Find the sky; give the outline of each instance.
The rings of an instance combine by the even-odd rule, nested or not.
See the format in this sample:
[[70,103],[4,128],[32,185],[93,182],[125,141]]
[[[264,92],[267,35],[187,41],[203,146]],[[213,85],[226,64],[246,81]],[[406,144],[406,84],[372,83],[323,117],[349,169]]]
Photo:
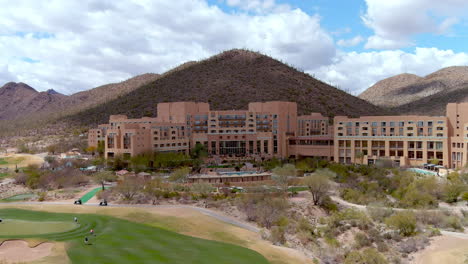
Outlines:
[[244,48],[266,54],[296,67],[319,79],[351,93],[357,95],[378,81],[402,73],[411,73],[424,76],[446,66],[468,66],[468,0],[269,0],[67,0],[38,1],[34,0],[0,0],[0,86],[10,81],[27,83],[39,91],[53,89],[65,94],[70,94],[113,82],[119,82],[143,73],[162,73],[187,61],[200,60],[232,48]]

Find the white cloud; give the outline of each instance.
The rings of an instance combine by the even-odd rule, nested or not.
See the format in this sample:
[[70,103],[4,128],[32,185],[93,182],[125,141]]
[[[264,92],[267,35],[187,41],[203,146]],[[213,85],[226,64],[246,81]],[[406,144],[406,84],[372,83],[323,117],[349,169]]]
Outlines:
[[464,0],[394,0],[390,1],[372,0],[366,0],[367,6],[366,12],[362,17],[363,22],[374,31],[374,35],[369,38],[365,46],[366,48],[383,49],[395,49],[413,45],[412,36],[423,33],[443,34],[448,32],[452,26],[458,22],[460,17],[466,17],[468,9],[468,1]]
[[361,43],[365,39],[361,36],[359,35],[355,37],[350,39],[341,39],[337,41],[337,45],[344,47],[352,47],[357,45]]
[[[202,59],[231,48],[247,48],[259,51],[288,62],[304,69],[311,69],[330,63],[335,54],[334,42],[330,35],[320,27],[320,17],[309,15],[298,9],[271,9],[272,11],[259,14],[247,12],[227,13],[215,6],[211,6],[202,0],[162,0],[158,1],[142,0],[114,1],[66,1],[54,0],[45,5],[33,0],[20,0],[13,3],[4,0],[0,12],[0,65],[7,65],[10,75],[0,75],[27,83],[40,91],[52,88],[64,93],[70,93],[111,82],[120,81],[135,75],[148,72],[160,73],[186,61]],[[271,8],[272,1],[254,1],[259,3],[261,8]],[[240,4],[247,1],[236,1]]]
[[364,52],[360,53],[354,52],[347,53],[341,52],[337,55],[332,64],[328,66],[323,66],[311,72],[324,81],[331,83],[349,91],[357,95],[378,81],[402,73],[412,73],[420,76],[424,76],[445,67],[457,65],[468,65],[468,53],[461,52],[457,54],[451,50],[440,50],[436,48],[416,48],[413,53],[409,53],[399,50],[372,52]]
[[258,13],[262,13],[268,11],[274,11],[278,12],[282,11],[286,11],[290,9],[290,6],[286,4],[277,4],[275,0],[226,0],[226,4],[229,6],[233,7],[237,7],[244,10],[258,12]]

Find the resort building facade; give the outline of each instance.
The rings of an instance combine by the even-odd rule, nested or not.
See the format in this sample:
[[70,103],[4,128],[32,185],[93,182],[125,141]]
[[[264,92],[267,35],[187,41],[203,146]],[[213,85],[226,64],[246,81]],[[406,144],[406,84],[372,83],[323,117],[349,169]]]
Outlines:
[[110,116],[109,124],[101,126],[97,129],[92,129],[88,134],[88,142],[90,146],[96,146],[100,139],[105,142],[105,158],[112,157],[117,155],[130,156],[151,152],[182,152],[187,153],[198,144],[204,145],[210,155],[224,157],[239,157],[252,156],[266,158],[288,156],[287,137],[295,135],[297,122],[297,104],[292,102],[276,102],[268,102],[250,103],[247,110],[217,111],[211,111],[208,103],[186,102],[163,103],[157,104],[157,118],[146,117],[138,119],[130,119],[123,115],[114,115]]
[[145,117],[137,119],[130,119],[123,115],[110,115],[109,124],[100,125],[97,129],[91,129],[88,134],[88,144],[96,147],[99,141],[104,141],[106,158],[118,155],[131,156],[151,152],[182,152],[187,154],[198,144],[204,145],[211,157],[218,157],[222,159],[237,158],[262,158],[315,157],[343,163],[373,164],[382,159],[391,160],[394,164],[402,166],[418,166],[428,163],[435,162],[448,168],[467,166],[468,136],[468,103],[448,103],[446,116],[365,116],[356,118],[337,116],[331,119],[318,113],[298,116],[296,103],[290,102],[273,101],[249,103],[247,110],[225,110],[221,111],[211,110],[208,103],[189,102],[158,103],[157,108],[157,117],[153,118]]

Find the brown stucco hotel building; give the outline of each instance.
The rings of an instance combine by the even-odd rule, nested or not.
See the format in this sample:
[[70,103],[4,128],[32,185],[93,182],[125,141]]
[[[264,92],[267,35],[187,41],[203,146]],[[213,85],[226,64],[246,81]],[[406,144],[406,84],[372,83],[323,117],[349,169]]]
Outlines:
[[211,110],[209,104],[197,102],[158,103],[157,108],[157,117],[153,118],[145,117],[137,119],[130,119],[123,115],[111,115],[108,124],[101,125],[96,129],[91,129],[88,134],[88,145],[97,146],[97,141],[105,141],[105,158],[117,156],[132,156],[149,152],[180,152],[187,153],[198,144],[204,144],[210,155],[224,159],[246,157],[264,158],[317,157],[342,163],[353,163],[372,164],[381,159],[391,160],[396,164],[402,166],[418,166],[436,160],[442,165],[449,168],[461,167],[467,165],[468,135],[468,103],[451,103],[447,105],[447,116],[364,116],[356,118],[337,116],[332,120],[318,113],[298,116],[296,103],[292,102],[273,101],[249,103],[247,110]]

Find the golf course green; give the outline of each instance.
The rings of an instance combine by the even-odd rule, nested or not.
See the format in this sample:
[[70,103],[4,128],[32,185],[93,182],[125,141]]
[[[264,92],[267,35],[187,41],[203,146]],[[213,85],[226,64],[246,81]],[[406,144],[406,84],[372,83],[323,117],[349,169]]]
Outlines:
[[[8,221],[15,221],[15,228],[18,232],[11,231],[6,234],[0,230],[0,241],[5,239],[38,238],[53,241],[60,241],[68,243],[67,253],[72,263],[191,263],[195,264],[216,263],[230,264],[241,263],[263,264],[268,262],[263,256],[252,250],[235,245],[187,236],[160,228],[103,215],[85,214],[54,213],[14,209],[0,209],[0,218],[7,220],[0,225],[4,225]],[[50,233],[35,233],[27,234],[19,229],[22,220],[25,225],[43,224],[47,226]],[[67,223],[75,224],[72,219],[77,216],[79,225],[71,228]],[[83,239],[87,236],[90,241],[90,245],[85,244]],[[55,228],[50,228],[49,224],[54,222],[59,226]],[[91,229],[95,230],[95,235],[88,235]]]

